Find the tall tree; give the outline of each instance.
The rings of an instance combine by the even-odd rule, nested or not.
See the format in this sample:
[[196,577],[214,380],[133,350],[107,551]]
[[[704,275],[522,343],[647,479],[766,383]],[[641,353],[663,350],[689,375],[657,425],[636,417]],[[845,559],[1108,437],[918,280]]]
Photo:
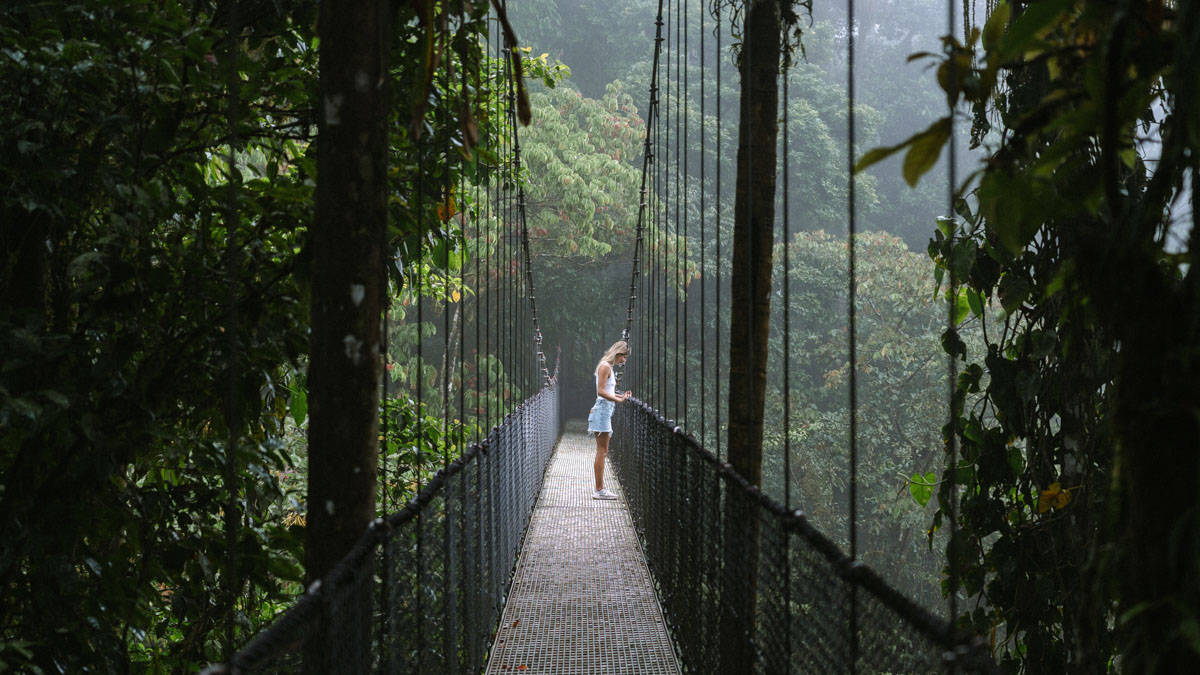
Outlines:
[[[728,459],[735,470],[752,485],[761,485],[763,416],[768,348],[774,224],[778,98],[778,77],[781,47],[781,17],[779,0],[751,0],[746,7],[741,63],[741,93],[731,285]],[[733,498],[726,513],[726,575],[723,583],[722,668],[733,673],[753,661],[753,629],[755,609],[757,520],[753,516],[756,505],[748,499]]]
[[[347,4],[323,2],[320,13],[320,53],[317,210],[313,231],[312,347],[309,377],[309,478],[306,554],[308,580],[321,579],[359,538],[375,515],[382,302],[385,294],[383,264],[387,209],[389,3],[383,0]],[[358,673],[366,669],[367,635],[354,639],[326,636],[329,641],[355,645],[365,651],[336,666]],[[311,672],[328,672],[330,655],[315,649],[305,656]],[[345,630],[369,627],[369,622],[343,617],[331,624]],[[370,597],[343,605],[351,611],[371,612]]]

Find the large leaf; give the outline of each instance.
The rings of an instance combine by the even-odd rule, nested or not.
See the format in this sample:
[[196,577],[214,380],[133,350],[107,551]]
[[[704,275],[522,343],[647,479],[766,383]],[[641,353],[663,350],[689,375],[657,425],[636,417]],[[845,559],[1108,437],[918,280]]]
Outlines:
[[1003,58],[1010,59],[1022,54],[1037,38],[1056,24],[1055,20],[1065,11],[1075,4],[1075,0],[1043,0],[1029,4],[1020,14],[1000,40],[999,47]]
[[951,121],[948,116],[937,121],[924,131],[918,134],[906,142],[911,145],[905,157],[902,168],[903,177],[910,186],[915,186],[922,175],[927,172],[933,167],[941,153],[942,148],[949,139],[951,130]]
[[927,505],[933,493],[936,483],[937,477],[935,472],[928,472],[924,474],[918,473],[914,473],[910,479],[909,484],[909,488],[910,494],[917,503],[923,507]]

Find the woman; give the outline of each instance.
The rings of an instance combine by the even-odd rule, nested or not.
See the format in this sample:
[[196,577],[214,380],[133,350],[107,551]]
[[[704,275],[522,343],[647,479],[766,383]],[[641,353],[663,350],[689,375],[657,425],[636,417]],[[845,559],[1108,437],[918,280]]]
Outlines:
[[616,405],[632,395],[632,391],[627,391],[622,394],[615,394],[616,380],[613,367],[625,363],[630,352],[629,345],[624,341],[618,341],[609,348],[597,366],[595,372],[597,400],[590,412],[588,423],[588,432],[596,435],[597,448],[594,465],[595,485],[593,499],[608,500],[618,499],[616,495],[604,488],[603,477],[609,441],[612,432],[611,419]]

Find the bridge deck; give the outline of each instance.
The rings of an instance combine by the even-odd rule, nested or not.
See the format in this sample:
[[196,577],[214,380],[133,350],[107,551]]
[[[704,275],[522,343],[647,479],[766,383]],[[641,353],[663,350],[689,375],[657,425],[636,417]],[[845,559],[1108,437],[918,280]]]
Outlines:
[[[678,674],[679,670],[646,565],[624,499],[601,501],[591,499],[594,441],[584,434],[564,434],[547,471],[543,487],[534,510],[486,672],[566,675],[612,673]],[[605,485],[612,491],[624,495],[615,476],[606,468]]]

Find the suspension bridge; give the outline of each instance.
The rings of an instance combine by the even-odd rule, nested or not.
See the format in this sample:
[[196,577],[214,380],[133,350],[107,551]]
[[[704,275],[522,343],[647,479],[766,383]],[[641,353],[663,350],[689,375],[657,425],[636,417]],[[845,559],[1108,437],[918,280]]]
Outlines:
[[[495,23],[482,80],[507,93],[507,105],[496,111],[502,140],[494,166],[476,185],[443,186],[445,195],[474,192],[475,210],[460,216],[479,255],[456,272],[463,287],[477,283],[472,336],[464,319],[451,317],[466,301],[447,291],[437,314],[446,321],[437,394],[445,443],[441,467],[432,480],[405,476],[387,432],[412,422],[384,417],[380,499],[393,513],[374,522],[340,562],[229,660],[208,673],[278,672],[499,673],[675,673],[679,672],[850,673],[990,672],[994,666],[978,637],[959,633],[947,619],[901,593],[860,559],[856,547],[854,367],[850,369],[849,546],[820,531],[792,504],[788,378],[784,378],[784,419],[769,421],[785,428],[783,498],[747,480],[723,455],[722,351],[731,336],[722,336],[722,259],[730,250],[719,162],[708,176],[706,154],[720,153],[722,61],[727,61],[731,17],[684,0],[659,0],[644,146],[641,197],[624,338],[634,344],[634,365],[620,377],[638,394],[616,409],[608,482],[620,497],[612,502],[590,500],[591,439],[563,429],[563,378],[589,378],[550,367],[543,349],[525,211],[512,44]],[[450,409],[471,406],[495,424],[472,443],[449,426]],[[854,181],[849,176],[849,362],[855,363]],[[781,241],[788,242],[787,79],[784,65],[783,102]],[[687,127],[698,72],[700,114],[713,98],[717,129]],[[853,37],[849,37],[849,158],[854,156]],[[414,284],[454,285],[453,276],[416,268]],[[454,369],[475,373],[476,391],[452,390]],[[389,488],[412,478],[415,495],[397,504]],[[681,291],[683,277],[699,272],[699,299]],[[715,179],[714,194],[688,195],[690,180],[706,186]],[[775,173],[777,167],[746,161],[738,171]],[[784,246],[782,297],[788,307],[788,246]],[[700,137],[699,162],[689,161],[688,138]],[[431,358],[417,339],[417,367]],[[479,360],[487,352],[501,355],[496,363]],[[688,362],[699,351],[699,377]],[[426,302],[417,298],[417,326]],[[688,33],[694,10],[700,28]],[[437,239],[432,226],[418,238]],[[757,58],[747,46],[740,58]]]

